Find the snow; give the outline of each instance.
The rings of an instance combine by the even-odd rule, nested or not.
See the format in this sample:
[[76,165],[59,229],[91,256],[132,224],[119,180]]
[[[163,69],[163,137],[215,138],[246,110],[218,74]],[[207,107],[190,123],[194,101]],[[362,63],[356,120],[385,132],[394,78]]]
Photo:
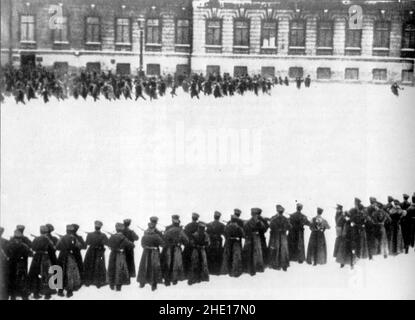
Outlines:
[[[339,203],[351,208],[355,195],[367,203],[370,195],[385,203],[388,194],[401,199],[402,193],[412,194],[415,190],[415,156],[413,124],[415,88],[407,86],[398,99],[386,85],[327,84],[313,84],[312,88],[299,90],[294,87],[275,87],[271,96],[250,94],[220,99],[202,96],[197,102],[181,92],[173,99],[169,96],[153,101],[88,102],[72,100],[45,104],[41,100],[18,106],[9,98],[1,107],[1,225],[6,228],[5,236],[10,236],[17,224],[26,224],[26,234],[37,234],[39,225],[51,222],[58,233],[63,233],[67,223],[79,223],[83,231],[92,231],[94,219],[103,220],[105,231],[113,231],[115,223],[132,217],[134,226],[146,227],[150,215],[160,216],[160,225],[169,225],[171,214],[180,214],[183,223],[188,223],[192,212],[200,213],[202,221],[211,222],[215,210],[220,210],[227,221],[234,208],[241,208],[247,218],[251,207],[262,207],[264,216],[273,216],[277,202],[282,204],[288,213],[294,212],[296,199],[304,204],[304,213],[312,218],[318,205],[325,209],[324,215],[333,228],[327,232],[329,257],[332,253],[334,242],[334,206]],[[167,288],[162,286],[154,293],[147,287],[141,290],[135,282],[120,293],[104,289],[84,288],[75,294],[74,299],[247,299],[368,298],[415,299],[414,274],[415,252],[386,259],[376,257],[375,261],[360,261],[354,270],[342,269],[330,258],[328,265],[316,267],[293,264],[286,273],[269,270],[252,278],[247,274],[236,280],[228,277],[212,277],[210,282],[189,287],[186,283]],[[137,267],[141,252],[140,248],[135,250]]]

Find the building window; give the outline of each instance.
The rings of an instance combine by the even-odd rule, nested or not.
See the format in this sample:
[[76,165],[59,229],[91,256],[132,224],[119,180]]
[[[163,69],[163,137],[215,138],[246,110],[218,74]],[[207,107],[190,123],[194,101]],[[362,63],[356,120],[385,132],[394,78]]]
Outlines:
[[249,21],[245,20],[235,20],[234,25],[234,46],[249,46]]
[[271,66],[261,67],[261,76],[267,78],[274,78],[275,76],[275,67]]
[[129,63],[118,63],[116,66],[116,73],[120,75],[130,75],[131,73],[131,67]]
[[290,67],[289,70],[289,77],[292,78],[298,78],[298,77],[302,78],[304,73],[303,68],[301,67]]
[[185,20],[179,19],[181,20],[177,20],[176,29],[176,44],[186,45],[190,44],[190,22],[189,20]]
[[234,69],[234,77],[239,77],[246,76],[248,73],[248,68],[245,66],[235,66]]
[[415,56],[414,52],[415,50],[415,23],[404,23],[402,33],[402,57],[414,58]]
[[209,77],[211,75],[215,76],[219,76],[220,74],[220,66],[218,65],[208,65],[206,68],[206,73]]
[[131,22],[129,18],[117,18],[116,21],[116,43],[119,44],[131,44]]
[[362,32],[362,30],[360,29],[352,29],[346,28],[346,32],[345,55],[360,55],[361,53]]
[[330,68],[326,68],[320,67],[321,68],[317,68],[317,79],[322,80],[327,80],[331,79],[331,70]]
[[68,41],[68,17],[61,17],[63,18],[59,19],[59,23],[56,25],[56,29],[53,29],[53,39],[54,43],[67,43]]
[[61,75],[68,73],[69,69],[69,65],[68,62],[54,62],[53,67],[56,72]]
[[414,80],[414,74],[413,70],[402,70],[402,82],[406,84],[413,84]]
[[20,41],[25,42],[34,42],[35,40],[35,16],[31,15],[22,15],[21,17],[20,30]]
[[217,46],[221,45],[221,41],[222,41],[221,37],[222,29],[222,25],[221,20],[207,20],[206,25],[206,45],[217,45]]
[[86,42],[89,43],[100,43],[101,39],[100,30],[100,18],[98,17],[87,17],[86,20]]
[[100,73],[101,71],[101,64],[98,62],[88,62],[86,65],[86,71],[89,72],[93,72]]
[[333,51],[332,52],[333,44],[333,22],[331,21],[321,21],[318,23],[317,42],[317,54],[320,55],[332,55]]
[[160,76],[161,72],[160,68],[160,64],[147,64],[146,69],[146,71],[147,75],[152,76]]
[[305,54],[305,42],[306,24],[304,20],[294,20],[290,22],[289,41],[289,53],[292,54]]
[[376,21],[374,27],[373,51],[373,55],[378,56],[385,56],[389,55],[390,37],[390,22],[386,21]]
[[161,32],[160,28],[161,24],[160,23],[160,19],[147,19],[146,24],[146,43],[149,44],[160,44],[161,42]]
[[262,25],[262,40],[261,42],[262,48],[275,48],[277,45],[277,22],[275,21],[264,21]]
[[357,68],[346,68],[345,71],[345,80],[358,80],[359,78],[359,69]]
[[387,70],[385,69],[373,69],[372,73],[374,82],[375,81],[386,81],[387,79]]

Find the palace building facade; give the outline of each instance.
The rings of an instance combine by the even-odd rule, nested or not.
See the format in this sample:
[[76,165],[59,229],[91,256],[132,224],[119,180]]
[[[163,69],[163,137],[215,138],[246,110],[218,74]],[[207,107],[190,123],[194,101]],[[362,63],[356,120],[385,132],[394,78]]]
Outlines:
[[101,70],[122,73],[136,73],[141,71],[148,75],[172,74],[183,76],[193,73],[261,74],[270,76],[287,75],[291,78],[309,75],[314,79],[321,81],[373,82],[384,83],[398,81],[410,85],[414,85],[415,31],[415,0],[407,0],[222,0],[66,0],[62,2],[47,0],[1,0],[1,64],[11,63],[16,66],[33,63],[56,68],[65,72],[75,69]]

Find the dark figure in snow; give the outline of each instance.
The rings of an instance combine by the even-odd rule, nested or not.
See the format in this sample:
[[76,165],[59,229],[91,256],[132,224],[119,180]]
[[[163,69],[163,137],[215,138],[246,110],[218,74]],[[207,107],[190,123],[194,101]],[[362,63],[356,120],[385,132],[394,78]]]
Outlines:
[[143,236],[141,240],[141,244],[143,248],[143,251],[139,267],[137,281],[140,285],[140,288],[144,288],[145,284],[149,284],[153,292],[157,289],[157,285],[163,283],[160,255],[160,247],[164,246],[164,241],[160,233],[156,228],[158,218],[152,217],[148,225],[148,229],[145,231]]
[[191,98],[195,97],[200,100],[199,95],[198,85],[196,81],[192,81],[190,89],[190,92]]
[[297,89],[301,89],[301,84],[302,86],[303,79],[300,78],[302,77],[297,77],[296,80],[296,85]]
[[139,98],[142,98],[143,100],[147,100],[146,99],[143,94],[143,89],[141,81],[137,81],[135,85],[135,98],[136,102]]
[[296,212],[290,215],[289,220],[292,227],[288,236],[289,251],[290,261],[294,261],[302,264],[306,259],[305,255],[304,232],[304,227],[311,225],[308,219],[302,212],[303,206],[301,203],[297,203],[296,208]]
[[393,94],[397,97],[399,97],[399,90],[403,90],[404,89],[400,87],[397,82],[394,82],[391,86],[391,90]]
[[285,210],[281,205],[276,205],[277,214],[271,218],[270,227],[271,232],[270,237],[269,243],[270,259],[270,267],[277,270],[281,270],[286,271],[289,266],[289,252],[287,234],[291,228],[291,225],[288,218],[283,215]]
[[[190,240],[193,234],[198,230],[199,222],[198,222],[200,215],[197,213],[192,213],[192,222],[188,223],[184,228],[184,231],[188,239]],[[183,265],[186,278],[187,277],[190,269],[191,259],[191,257],[193,249],[190,242],[184,248],[183,253]]]
[[[66,295],[68,298],[73,296],[73,292],[79,290],[82,285],[81,273],[77,259],[80,258],[76,255],[80,251],[83,245],[78,239],[75,234],[75,228],[73,224],[66,226],[66,235],[60,238],[57,244],[57,248],[60,252],[58,258],[58,263],[61,267],[63,272],[63,287],[66,291]],[[63,289],[58,291],[58,296],[64,296]]]
[[77,239],[78,244],[77,248],[74,249],[73,253],[77,262],[81,277],[82,283],[83,285],[84,273],[84,268],[82,255],[81,250],[86,250],[87,246],[82,236],[78,234],[77,233],[80,227],[78,224],[73,224],[74,228],[74,235]]
[[163,276],[165,280],[165,285],[170,287],[170,284],[176,285],[180,281],[184,280],[185,276],[183,264],[182,246],[188,244],[189,240],[186,234],[180,225],[180,217],[177,215],[172,215],[172,224],[169,226],[167,226],[164,235],[164,239],[165,245],[162,252],[161,260]]
[[244,228],[244,220],[240,218],[242,213],[242,211],[240,209],[236,208],[234,210],[234,215],[236,219],[237,224],[242,228]]
[[25,102],[24,100],[25,94],[23,89],[22,88],[18,88],[17,90],[16,88],[15,96],[16,104],[18,104],[20,102],[24,104],[25,106]]
[[24,235],[25,227],[24,225],[17,225],[16,228],[16,230],[20,231],[22,235],[22,240],[30,249],[32,244],[32,243],[29,238]]
[[220,274],[228,274],[232,277],[239,277],[243,273],[242,252],[242,240],[245,235],[244,231],[242,227],[239,223],[240,219],[236,215],[232,215],[230,221],[225,228],[225,243],[223,253],[222,265]]
[[52,263],[49,254],[50,250],[54,250],[55,246],[52,241],[48,238],[47,234],[49,229],[45,226],[40,226],[40,236],[35,238],[32,243],[32,248],[34,252],[33,260],[32,260],[28,276],[29,276],[29,281],[30,291],[32,292],[35,299],[40,299],[42,294],[46,300],[51,298],[52,294],[56,294],[56,290],[50,288],[49,283],[51,276],[49,273],[49,269],[52,265]]
[[[127,246],[125,253],[128,269],[130,277],[134,277],[135,279],[136,275],[134,253],[133,246],[132,248]],[[131,219],[126,219],[123,221],[125,227],[123,231],[124,236],[128,239],[127,240],[133,243],[139,240],[139,236],[132,230],[130,228],[131,223]]]
[[317,208],[317,216],[313,218],[310,224],[311,233],[308,245],[307,254],[307,263],[316,266],[317,264],[322,265],[327,264],[327,248],[325,234],[324,235],[325,230],[330,229],[328,222],[323,218],[322,219],[323,209],[321,208]]
[[10,240],[8,245],[7,254],[9,258],[8,264],[9,268],[8,273],[9,277],[8,281],[9,287],[9,293],[11,300],[16,300],[17,297],[20,297],[24,300],[28,300],[29,295],[30,293],[29,289],[28,274],[28,257],[32,256],[32,252],[29,246],[25,243],[23,235],[20,230],[15,230],[14,235]]
[[259,229],[259,235],[261,243],[262,252],[264,264],[265,268],[266,267],[268,263],[268,248],[265,235],[269,228],[269,223],[270,219],[268,218],[264,218],[262,215],[262,209],[261,209],[258,214],[258,218],[262,223],[262,228]]
[[398,255],[404,251],[404,245],[402,233],[401,224],[402,218],[406,216],[406,211],[401,209],[399,200],[394,200],[393,205],[389,213],[391,220],[391,238],[389,244],[389,250],[391,255]]
[[221,270],[222,263],[223,249],[223,241],[222,237],[224,236],[225,230],[225,225],[221,221],[220,223],[221,213],[217,211],[214,214],[214,221],[207,225],[207,233],[210,239],[210,244],[207,250],[208,265],[210,273],[213,275],[219,275]]
[[356,258],[355,253],[352,242],[353,236],[353,229],[351,226],[351,218],[349,212],[343,212],[342,206],[338,205],[339,210],[341,210],[341,215],[336,215],[337,221],[336,219],[336,224],[340,229],[340,233],[338,247],[337,251],[335,252],[336,262],[339,263],[342,269],[345,265],[350,265],[352,269],[355,263]]
[[213,94],[215,98],[219,98],[222,97],[220,85],[217,82],[214,86],[214,89]]
[[50,94],[47,88],[45,86],[43,89],[42,87],[41,95],[43,98],[44,103],[48,103],[49,101],[49,96]]
[[287,76],[284,78],[284,84],[287,86],[289,86],[289,80]]
[[175,96],[177,96],[176,90],[177,92],[177,87],[176,82],[173,82],[171,86],[171,89],[170,94],[172,98]]
[[52,235],[52,233],[54,230],[54,226],[51,224],[46,224],[48,231],[46,234],[46,237],[52,242],[53,246],[54,247],[49,247],[49,251],[48,252],[52,265],[57,265],[56,246],[58,242],[59,239],[56,237]]
[[373,259],[373,255],[374,256],[379,254],[378,249],[377,237],[376,237],[375,233],[376,227],[373,220],[373,214],[376,210],[376,207],[377,199],[373,197],[369,197],[370,205],[366,208],[368,219],[366,223],[366,232],[367,236],[368,248],[369,260]]
[[9,257],[8,248],[9,242],[7,239],[3,238],[4,228],[0,226],[0,300],[7,300],[9,297],[9,287],[8,285],[9,281],[9,277],[8,273],[9,269]]
[[192,248],[191,261],[189,272],[188,280],[188,284],[191,285],[202,282],[209,282],[209,273],[207,256],[206,249],[209,247],[210,243],[209,235],[206,232],[206,225],[200,221],[198,225],[198,230],[191,236],[190,240],[190,244]]
[[251,208],[251,219],[245,222],[244,226],[245,238],[245,242],[243,250],[243,257],[244,271],[248,273],[253,276],[258,272],[264,272],[265,267],[263,253],[261,243],[260,232],[266,228],[264,224],[261,219],[259,219],[260,212],[263,211],[259,208]]
[[409,222],[410,224],[410,228],[408,231],[409,234],[408,235],[409,245],[413,248],[415,244],[415,192],[412,197],[412,202],[410,206],[407,210],[406,220],[408,224]]
[[84,261],[84,284],[87,286],[93,285],[99,288],[107,284],[106,278],[107,272],[105,262],[105,248],[108,244],[108,238],[106,234],[100,231],[103,225],[102,221],[95,221],[94,223],[95,231],[87,234],[86,241],[87,249]]
[[342,239],[342,219],[344,214],[343,211],[343,206],[339,204],[337,204],[336,209],[335,219],[336,229],[336,238],[334,246],[334,250],[333,257],[336,258],[339,251],[340,243]]
[[117,223],[115,227],[116,233],[110,236],[108,242],[108,246],[111,251],[109,259],[108,270],[108,280],[111,290],[121,291],[123,285],[130,285],[130,278],[129,269],[127,264],[126,255],[127,250],[132,251],[134,248],[134,243],[128,240],[124,233],[125,229],[125,225],[121,223]]
[[311,79],[310,75],[307,75],[307,76],[304,81],[304,84],[306,88],[310,88],[311,84]]
[[409,201],[409,195],[407,194],[403,194],[403,201],[400,203],[401,209],[406,211],[409,208],[411,204]]
[[360,199],[355,198],[355,206],[349,211],[351,223],[350,225],[352,229],[352,247],[358,259],[367,259],[369,256],[367,239],[366,228],[366,224],[368,220],[367,211],[363,206]]
[[387,236],[385,226],[386,224],[391,222],[391,219],[388,213],[384,210],[382,205],[377,202],[374,205],[374,211],[372,214],[372,220],[374,228],[373,230],[376,238],[376,243],[377,247],[376,250],[377,254],[381,254],[385,258],[387,258],[389,254],[389,248]]

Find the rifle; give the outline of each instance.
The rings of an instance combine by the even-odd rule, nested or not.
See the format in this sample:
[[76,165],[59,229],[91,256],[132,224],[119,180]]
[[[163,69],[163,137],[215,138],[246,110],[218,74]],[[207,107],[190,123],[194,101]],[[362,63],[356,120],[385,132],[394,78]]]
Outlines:
[[111,236],[115,235],[114,234],[110,232],[103,230],[104,232],[105,233]]
[[64,236],[55,232],[55,235],[59,237],[59,238],[63,238]]
[[30,234],[31,237],[36,238],[37,238],[37,236],[33,234]]
[[136,227],[140,229],[141,231],[145,232],[146,230],[137,225]]

